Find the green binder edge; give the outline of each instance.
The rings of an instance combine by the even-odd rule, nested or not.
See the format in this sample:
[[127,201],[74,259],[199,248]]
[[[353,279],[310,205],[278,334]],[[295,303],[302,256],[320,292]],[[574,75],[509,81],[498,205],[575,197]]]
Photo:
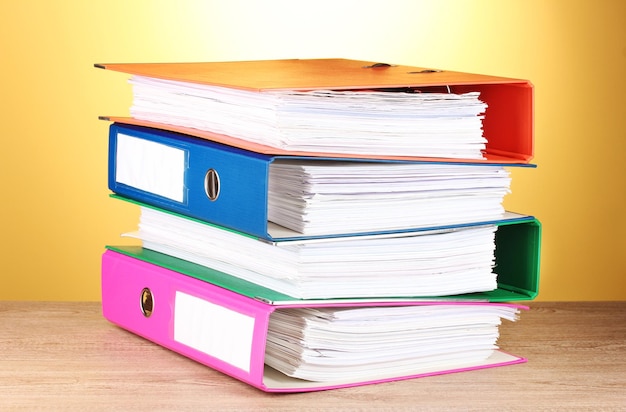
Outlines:
[[419,301],[447,300],[452,301],[478,301],[501,302],[533,300],[538,293],[541,225],[533,216],[529,220],[505,222],[499,225],[496,235],[496,273],[498,273],[498,288],[492,291],[450,296],[432,297],[363,298],[305,299],[295,298],[213,269],[138,246],[106,246],[107,249],[198,279],[235,292],[241,295],[275,305],[327,303],[370,302]]
[[[496,264],[495,270],[498,275],[498,289],[493,292],[493,301],[514,300],[531,300],[537,297],[539,290],[542,226],[539,220],[535,218],[525,223],[504,222],[499,225],[496,235],[496,248],[495,252]],[[507,292],[502,296],[497,292],[501,290]],[[507,293],[516,298],[506,298]]]
[[210,226],[214,227],[254,239],[261,240],[264,240],[256,236],[236,230],[215,224],[189,216],[184,215],[179,213],[164,209],[154,205],[149,204],[113,193],[108,196],[113,199],[119,200],[142,207],[150,208],[158,211],[183,218],[189,220]]

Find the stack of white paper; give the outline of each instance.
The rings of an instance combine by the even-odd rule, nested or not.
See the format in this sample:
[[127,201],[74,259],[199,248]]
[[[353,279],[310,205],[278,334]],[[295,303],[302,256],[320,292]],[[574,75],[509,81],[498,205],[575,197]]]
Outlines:
[[364,236],[343,237],[270,243],[211,225],[142,206],[138,232],[126,234],[141,239],[144,247],[221,271],[296,298],[327,298],[425,296],[441,296],[493,290],[497,287],[496,275],[493,271],[496,227],[492,225],[447,230]]
[[471,165],[420,163],[401,163],[306,161],[277,160],[270,165],[269,183],[268,220],[306,235],[318,235],[382,231],[449,225],[500,219],[504,215],[503,198],[510,190],[511,179],[507,170],[503,167],[491,165]]
[[271,313],[265,359],[266,364],[289,376],[312,381],[327,381],[349,379],[366,379],[370,377],[411,375],[423,369],[483,361],[490,356],[497,347],[501,319],[516,320],[519,310],[513,306],[495,305],[427,305],[421,306],[376,307],[343,309],[333,308],[307,308],[279,309]]
[[286,150],[356,154],[413,156],[482,159],[487,140],[483,137],[482,121],[487,105],[479,99],[479,92],[461,94],[447,93],[425,93],[385,92],[376,90],[338,91],[329,90],[295,91],[252,91],[136,76],[129,79],[133,87],[133,102],[130,111],[134,118],[214,132]]

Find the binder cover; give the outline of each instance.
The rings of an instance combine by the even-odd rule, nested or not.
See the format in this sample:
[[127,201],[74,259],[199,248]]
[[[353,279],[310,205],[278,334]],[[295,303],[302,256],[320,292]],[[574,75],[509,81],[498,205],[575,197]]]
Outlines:
[[[282,306],[270,304],[176,272],[108,249],[102,257],[102,304],[104,317],[113,323],[136,334],[260,389],[269,392],[301,392],[346,387],[521,363],[527,360],[497,350],[486,362],[467,364],[444,370],[435,369],[421,370],[409,376],[384,376],[370,381],[312,382],[290,378],[264,365],[264,358],[269,319],[270,314]],[[344,303],[328,302],[308,303],[304,302],[289,307],[332,306],[371,306],[371,303]],[[409,301],[401,303],[408,305],[441,304],[444,302],[429,302]],[[494,305],[491,303],[465,302],[458,305]],[[399,304],[379,302],[376,306]]]
[[[286,90],[317,90],[321,89],[344,90],[441,86],[445,86],[453,93],[480,92],[481,100],[488,104],[488,113],[483,122],[484,134],[488,139],[484,158],[472,162],[527,163],[533,158],[534,144],[534,104],[533,85],[527,80],[398,65],[382,64],[344,59],[292,59],[235,62],[161,63],[136,63],[96,64],[95,67],[136,75],[253,91]],[[101,117],[105,120],[152,127],[188,134],[269,155],[304,155],[330,157],[345,157],[337,154],[287,151],[215,133],[201,131],[197,129],[122,117]],[[389,156],[385,158],[400,160],[418,160],[414,157]],[[438,160],[433,158],[422,158],[422,160]]]
[[[507,218],[493,223],[498,226],[495,235],[494,269],[497,274],[497,288],[492,291],[458,294],[446,299],[471,300],[482,300],[494,302],[533,300],[538,295],[540,262],[541,232],[541,223],[534,217],[508,212]],[[196,277],[207,276],[206,267],[202,262],[193,263],[186,260],[193,260],[186,254],[178,259],[174,256],[176,248],[166,254],[144,248],[123,248],[113,247],[119,252]],[[241,285],[247,283],[230,274],[209,281],[246,295],[230,283]],[[281,293],[265,295],[256,290],[251,296],[272,302],[296,301],[300,298]],[[280,283],[281,279],[269,279],[266,275],[258,274],[258,282],[253,278],[247,279],[257,284],[281,290],[278,284],[285,288],[294,286],[289,283]],[[239,233],[253,242],[262,240]],[[436,232],[442,228],[423,229],[422,232],[432,231]],[[202,224],[220,227],[199,221]],[[282,293],[289,293],[286,288]],[[267,281],[272,281],[272,287]],[[209,269],[209,273],[216,272]],[[261,291],[265,289],[259,285]],[[229,261],[225,264],[234,264]],[[154,207],[158,211],[164,211]],[[247,276],[253,276],[249,272]]]
[[[279,159],[291,159],[310,160],[314,158],[301,156],[271,156],[161,130],[121,124],[111,124],[109,136],[109,165],[108,188],[116,194],[178,213],[271,240],[298,239],[316,236],[305,236],[295,231],[268,222],[268,192],[270,164]],[[124,158],[126,152],[134,156],[137,151],[132,149],[132,145],[141,145],[142,163],[137,162],[136,157]],[[401,161],[369,159],[360,161],[393,163]],[[315,158],[315,160],[339,160],[336,158]],[[458,162],[441,162],[441,164],[463,164]],[[355,158],[342,158],[347,161],[355,161]],[[488,168],[497,164],[479,166]],[[475,163],[467,166],[478,167]],[[433,163],[418,161],[414,163]],[[533,167],[527,164],[520,166]]]
[[[498,228],[495,234],[495,270],[497,274],[497,288],[491,291],[455,295],[441,298],[448,300],[467,300],[497,302],[533,300],[537,295],[539,284],[541,229],[541,223],[534,217],[514,214],[509,219],[498,222]],[[276,304],[286,305],[290,302],[310,302],[310,299],[299,299],[219,271],[182,259],[138,246],[108,246],[108,248],[120,253],[213,283],[249,297]],[[372,298],[362,299],[332,299],[344,302],[364,301],[372,301]],[[395,298],[385,298],[385,300],[406,300],[406,296]],[[421,300],[433,298],[412,297]]]

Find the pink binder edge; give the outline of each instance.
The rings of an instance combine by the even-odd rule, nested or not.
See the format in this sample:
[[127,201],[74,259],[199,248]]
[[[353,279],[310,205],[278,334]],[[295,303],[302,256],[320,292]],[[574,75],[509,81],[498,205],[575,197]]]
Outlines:
[[[280,386],[268,385],[265,376],[264,355],[270,313],[283,306],[274,306],[239,295],[234,292],[153,264],[136,259],[111,250],[106,250],[102,256],[102,304],[103,316],[112,323],[137,335],[266,392],[308,392],[351,387],[489,368],[493,367],[524,363],[527,359],[508,354],[508,360],[504,361],[423,373],[356,382],[329,383],[307,382],[285,377],[285,384]],[[219,359],[175,341],[173,337],[173,315],[175,294],[178,290],[249,316],[255,317],[249,373]],[[146,317],[141,313],[140,302],[141,291],[146,287],[150,288],[155,298],[155,307],[160,307],[150,317]],[[406,301],[405,304],[420,305],[479,305],[492,304],[486,302]],[[306,307],[315,306],[340,307],[371,306],[368,302],[339,304],[325,303],[290,305],[288,307]],[[523,305],[497,303],[525,310],[529,308]],[[392,306],[404,302],[375,303],[378,306]],[[166,304],[161,303],[165,298]]]
[[[228,290],[116,252],[108,250],[102,255],[102,304],[103,316],[111,322],[142,337],[203,364],[255,386],[261,386],[263,377],[265,344],[270,312],[274,309],[262,302],[242,297]],[[178,291],[197,297],[254,318],[254,325],[249,372],[234,366],[224,361],[178,342],[174,340],[174,312],[175,294]],[[146,287],[150,289],[154,297],[154,311],[150,317],[145,317],[141,310],[140,299],[142,290]]]
[[397,381],[422,378],[433,376],[472,371],[519,364],[525,363],[529,360],[527,358],[515,356],[503,351],[496,351],[509,357],[510,359],[506,361],[450,369],[416,374],[379,379],[355,382],[331,384],[317,383],[308,383],[301,386],[293,387],[287,387],[269,386],[264,383],[260,389],[267,392],[283,393],[304,392],[320,391],[378,384]]

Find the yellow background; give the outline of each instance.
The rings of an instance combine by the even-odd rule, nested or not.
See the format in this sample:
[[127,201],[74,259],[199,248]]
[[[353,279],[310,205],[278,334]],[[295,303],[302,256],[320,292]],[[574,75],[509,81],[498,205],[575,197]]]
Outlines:
[[564,0],[423,0],[212,1],[100,0],[26,0],[0,3],[0,100],[2,243],[0,261],[0,300],[99,300],[99,261],[104,245],[125,243],[118,235],[135,228],[138,216],[136,207],[109,198],[106,183],[107,122],[97,120],[97,115],[127,115],[131,99],[125,75],[93,68],[95,62],[207,61],[339,57],[530,79],[535,86],[535,169],[513,170],[513,190],[504,203],[508,209],[538,216],[543,224],[540,300],[603,300],[626,299],[625,161],[626,157],[626,2],[605,0],[584,1]]

